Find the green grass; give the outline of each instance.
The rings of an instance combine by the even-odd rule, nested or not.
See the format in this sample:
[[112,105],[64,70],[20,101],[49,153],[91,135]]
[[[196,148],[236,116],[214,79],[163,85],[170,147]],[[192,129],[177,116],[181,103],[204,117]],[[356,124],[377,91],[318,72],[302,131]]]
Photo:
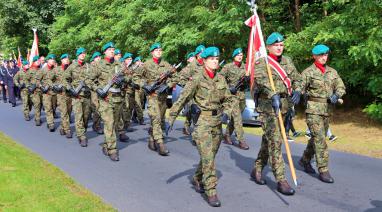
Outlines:
[[115,211],[111,206],[104,203],[101,198],[93,194],[88,190],[80,186],[62,171],[20,145],[16,143],[2,133],[0,133],[0,211],[82,211]]

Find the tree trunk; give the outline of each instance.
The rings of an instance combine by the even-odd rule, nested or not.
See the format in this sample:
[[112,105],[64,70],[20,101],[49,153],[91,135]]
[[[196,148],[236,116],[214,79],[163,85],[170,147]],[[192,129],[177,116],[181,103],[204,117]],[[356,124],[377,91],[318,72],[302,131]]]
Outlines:
[[324,16],[328,16],[328,12],[326,8],[328,1],[327,0],[323,0],[323,10]]
[[295,0],[294,3],[295,1],[294,8],[295,24],[295,28],[297,32],[300,32],[301,30],[301,21],[299,9],[300,0]]

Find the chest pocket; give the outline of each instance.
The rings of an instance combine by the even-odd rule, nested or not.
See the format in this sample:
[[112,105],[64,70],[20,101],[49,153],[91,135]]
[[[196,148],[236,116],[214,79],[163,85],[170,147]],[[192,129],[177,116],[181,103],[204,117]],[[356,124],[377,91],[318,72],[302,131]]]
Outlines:
[[310,82],[310,88],[315,89],[319,89],[324,87],[324,85],[323,78],[321,78],[317,76],[312,76]]

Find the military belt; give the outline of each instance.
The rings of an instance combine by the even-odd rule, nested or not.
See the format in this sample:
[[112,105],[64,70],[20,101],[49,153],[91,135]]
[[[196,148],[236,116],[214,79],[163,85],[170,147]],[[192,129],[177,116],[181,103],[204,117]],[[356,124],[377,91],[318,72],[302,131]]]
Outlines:
[[219,114],[218,111],[219,110],[212,110],[208,111],[201,111],[201,115],[210,116],[217,116]]
[[108,92],[109,96],[116,97],[120,97],[121,95],[121,93],[118,93]]
[[310,101],[322,103],[328,103],[328,100],[325,98],[310,97],[309,96],[308,101]]
[[111,88],[110,87],[109,92],[114,93],[121,93],[121,89],[119,88]]

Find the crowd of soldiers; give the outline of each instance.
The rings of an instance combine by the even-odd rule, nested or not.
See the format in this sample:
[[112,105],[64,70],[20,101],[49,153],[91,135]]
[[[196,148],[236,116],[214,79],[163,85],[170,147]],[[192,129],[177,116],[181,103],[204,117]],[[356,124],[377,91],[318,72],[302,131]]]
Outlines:
[[[144,125],[142,108],[147,98],[147,111],[150,121],[148,148],[163,156],[169,156],[169,151],[165,144],[165,137],[171,131],[176,118],[183,108],[188,107],[184,124],[183,133],[192,137],[192,141],[200,155],[200,161],[192,180],[195,191],[207,194],[207,202],[214,207],[221,206],[216,189],[218,179],[216,175],[215,158],[222,140],[227,144],[234,145],[243,150],[250,149],[244,138],[241,114],[245,107],[245,92],[251,79],[243,63],[244,54],[241,48],[235,49],[232,54],[232,62],[220,67],[220,50],[216,47],[205,47],[201,44],[191,53],[187,55],[187,64],[181,71],[177,71],[180,64],[172,66],[162,58],[162,48],[160,43],[153,44],[150,48],[151,57],[143,63],[140,57],[133,58],[132,54],[127,52],[122,56],[121,51],[115,48],[114,43],[110,42],[104,45],[101,52],[94,52],[88,64],[85,60],[87,50],[79,47],[75,53],[76,59],[71,62],[67,53],[60,56],[61,65],[57,65],[55,54],[48,54],[45,59],[46,63],[43,67],[41,57],[35,56],[30,64],[24,60],[22,68],[14,77],[14,85],[20,88],[23,105],[23,111],[26,122],[30,120],[30,111],[33,104],[35,125],[41,126],[41,108],[45,109],[47,127],[50,132],[55,131],[54,119],[58,108],[61,120],[59,130],[61,135],[71,138],[70,117],[74,111],[76,136],[81,147],[86,147],[88,142],[86,133],[89,117],[93,120],[93,130],[105,137],[102,152],[113,161],[120,160],[116,141],[128,142],[129,138],[127,134],[133,114],[137,123]],[[273,33],[265,40],[269,58],[277,64],[286,72],[287,76],[283,78],[273,69],[274,90],[270,82],[266,63],[263,58],[256,61],[254,96],[264,132],[260,149],[251,174],[253,181],[261,185],[267,184],[261,173],[268,162],[277,182],[277,190],[284,195],[292,195],[296,192],[288,183],[285,176],[285,166],[281,151],[282,139],[277,114],[285,115],[288,109],[298,104],[302,95],[307,96],[306,111],[306,121],[312,136],[299,163],[308,174],[316,173],[310,162],[315,154],[320,180],[327,183],[335,182],[329,173],[328,163],[329,155],[325,137],[328,126],[331,104],[336,104],[345,93],[345,87],[337,72],[326,64],[330,50],[326,45],[316,45],[312,51],[314,63],[301,73],[297,71],[291,58],[283,55],[284,39],[280,33]],[[167,94],[176,84],[184,88],[181,94],[169,111],[166,126]],[[221,118],[224,112],[230,120],[223,135]],[[231,137],[234,131],[237,138],[233,141]],[[286,78],[290,83],[289,87],[285,82]],[[4,87],[3,79],[0,84]]]

